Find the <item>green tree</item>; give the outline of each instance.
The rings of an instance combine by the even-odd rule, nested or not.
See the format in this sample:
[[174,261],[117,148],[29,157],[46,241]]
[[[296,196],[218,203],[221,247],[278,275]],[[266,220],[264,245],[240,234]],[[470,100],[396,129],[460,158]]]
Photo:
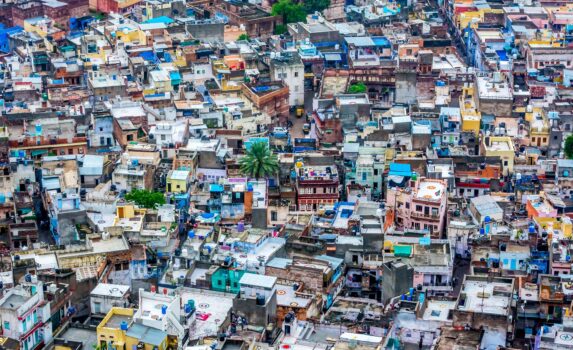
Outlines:
[[248,34],[244,33],[242,34],[238,37],[239,42],[240,41],[243,40],[250,41],[250,38]]
[[283,20],[283,24],[298,22],[306,22],[306,10],[302,4],[296,4],[289,0],[280,0],[272,6],[271,14],[274,16],[281,16]]
[[354,94],[365,93],[367,89],[366,85],[362,82],[358,82],[358,83],[353,84],[349,87],[348,92],[349,93]]
[[274,34],[276,35],[280,35],[285,33],[287,32],[287,28],[286,25],[282,24],[279,24],[275,26]]
[[136,204],[141,207],[148,208],[154,208],[156,204],[162,205],[166,203],[165,198],[163,193],[159,192],[154,192],[146,190],[135,189],[125,195],[125,199],[128,201],[132,201]]
[[565,141],[565,143],[564,152],[567,158],[572,159],[573,159],[573,135],[569,135]]
[[306,0],[302,3],[307,13],[311,14],[315,12],[321,12],[329,7],[331,2],[330,0]]
[[258,179],[268,177],[278,173],[279,170],[278,157],[270,151],[268,145],[264,142],[254,142],[247,151],[245,156],[239,160],[240,170],[243,175]]

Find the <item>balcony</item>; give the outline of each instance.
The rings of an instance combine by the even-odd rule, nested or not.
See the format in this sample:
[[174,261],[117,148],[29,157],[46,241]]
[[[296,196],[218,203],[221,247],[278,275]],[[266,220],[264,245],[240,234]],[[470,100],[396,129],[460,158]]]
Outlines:
[[72,143],[86,143],[87,141],[86,137],[74,137],[70,139],[60,139],[54,138],[48,139],[44,138],[40,140],[33,138],[24,139],[23,141],[14,141],[16,140],[9,141],[9,146],[15,148],[33,147],[42,146],[49,146],[66,145]]
[[427,214],[415,211],[413,211],[409,214],[414,218],[423,219],[433,221],[439,221],[440,219],[440,215],[438,214]]

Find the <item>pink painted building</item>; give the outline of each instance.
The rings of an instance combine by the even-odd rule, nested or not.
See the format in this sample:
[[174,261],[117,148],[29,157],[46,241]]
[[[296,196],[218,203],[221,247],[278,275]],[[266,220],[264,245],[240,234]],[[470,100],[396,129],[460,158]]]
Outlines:
[[440,238],[444,230],[447,201],[447,192],[446,194],[447,183],[443,180],[421,178],[417,180],[411,180],[409,185],[404,188],[396,187],[388,188],[386,196],[387,209],[388,208],[394,211],[394,221],[397,229],[426,230],[430,231],[432,238]]

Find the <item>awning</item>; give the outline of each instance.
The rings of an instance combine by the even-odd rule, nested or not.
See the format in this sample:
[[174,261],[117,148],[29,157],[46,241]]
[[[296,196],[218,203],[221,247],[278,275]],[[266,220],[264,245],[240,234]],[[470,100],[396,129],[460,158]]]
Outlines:
[[48,150],[33,150],[31,153],[31,155],[32,157],[40,155],[47,154],[48,152]]
[[412,253],[412,246],[408,245],[395,245],[394,248],[394,255],[397,257],[410,257]]
[[325,54],[324,56],[326,61],[342,61],[342,58],[340,54]]

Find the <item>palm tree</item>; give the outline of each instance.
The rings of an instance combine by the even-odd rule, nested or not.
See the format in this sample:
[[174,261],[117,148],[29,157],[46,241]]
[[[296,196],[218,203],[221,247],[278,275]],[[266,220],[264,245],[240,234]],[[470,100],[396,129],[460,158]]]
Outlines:
[[239,160],[240,170],[243,175],[258,179],[271,176],[275,174],[279,171],[278,157],[271,152],[268,146],[265,142],[254,142],[246,152],[246,155]]

